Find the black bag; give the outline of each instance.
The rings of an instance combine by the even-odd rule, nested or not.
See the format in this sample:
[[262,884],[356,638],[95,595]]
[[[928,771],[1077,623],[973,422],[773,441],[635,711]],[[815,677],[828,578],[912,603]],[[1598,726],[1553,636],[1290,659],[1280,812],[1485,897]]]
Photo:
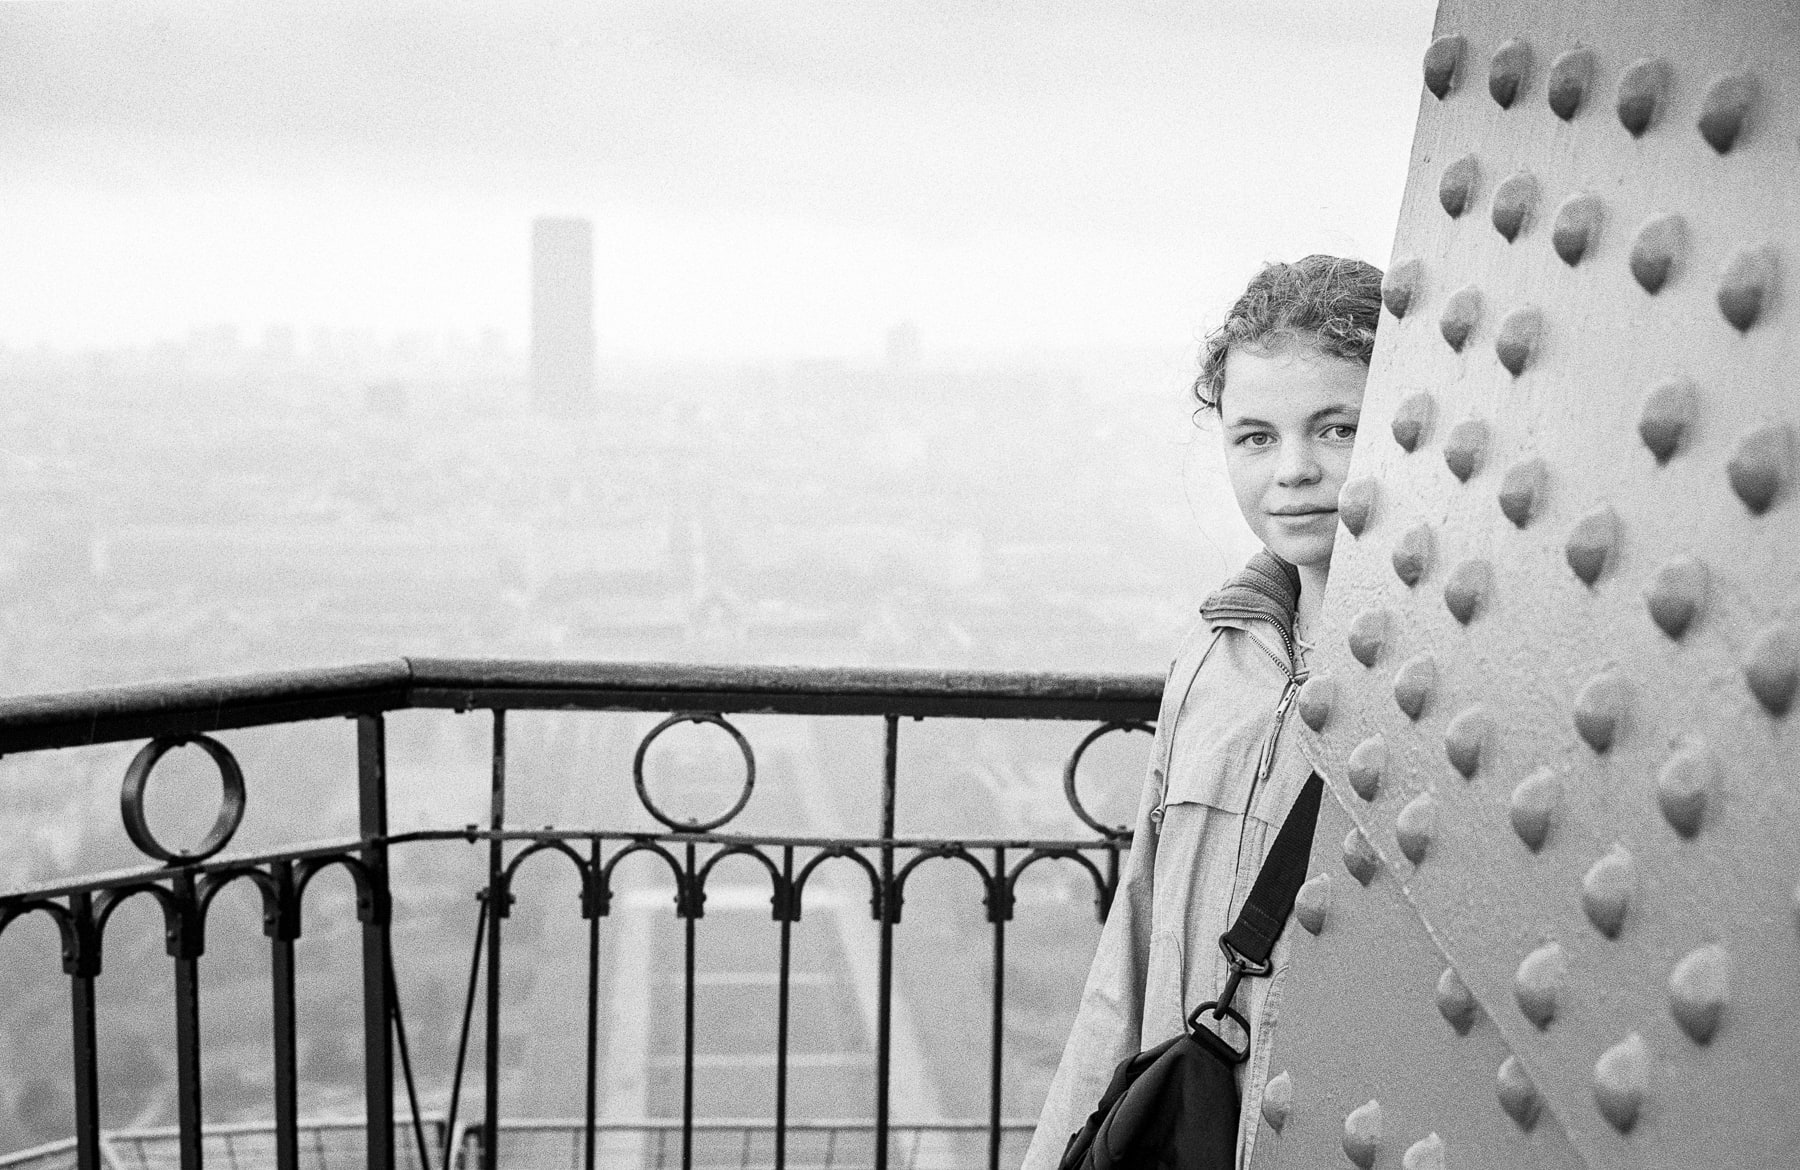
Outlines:
[[[1269,958],[1304,881],[1323,784],[1316,771],[1307,780],[1279,831],[1236,922],[1218,941],[1232,969],[1219,999],[1199,1005],[1188,1017],[1184,1033],[1121,1062],[1088,1121],[1070,1139],[1058,1170],[1232,1170],[1236,1162],[1238,1118],[1241,1104],[1235,1069],[1250,1051],[1250,1023],[1231,1005],[1243,977],[1267,975],[1272,968]],[[1241,1049],[1204,1024],[1207,1015],[1220,1024],[1228,1017],[1245,1034]]]

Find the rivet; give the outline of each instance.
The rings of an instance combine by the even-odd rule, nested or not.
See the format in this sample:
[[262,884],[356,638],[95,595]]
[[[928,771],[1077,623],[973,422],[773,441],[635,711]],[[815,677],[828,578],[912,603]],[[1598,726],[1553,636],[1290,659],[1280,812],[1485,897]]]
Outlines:
[[1421,717],[1429,701],[1436,682],[1435,662],[1429,654],[1417,656],[1404,664],[1397,673],[1393,687],[1393,694],[1397,705],[1409,718],[1416,720]]
[[1654,122],[1659,112],[1670,78],[1670,68],[1667,62],[1657,59],[1641,59],[1626,68],[1619,81],[1617,92],[1617,113],[1621,123],[1633,137],[1641,137]]
[[1476,1002],[1470,990],[1454,968],[1446,966],[1436,985],[1436,1005],[1445,1019],[1459,1035],[1465,1035],[1470,1030],[1476,1015]]
[[1397,318],[1404,318],[1416,297],[1422,278],[1423,270],[1421,262],[1416,259],[1408,259],[1395,264],[1387,271],[1382,284],[1382,299],[1391,314]]
[[1758,246],[1741,249],[1733,254],[1721,275],[1715,302],[1728,322],[1740,332],[1746,332],[1756,324],[1773,293],[1776,280],[1776,260],[1772,249]]
[[1352,1162],[1365,1170],[1373,1165],[1380,1145],[1381,1137],[1382,1110],[1378,1102],[1372,1099],[1346,1116],[1344,1123],[1343,1149]]
[[1631,853],[1616,843],[1609,853],[1594,863],[1584,876],[1582,883],[1582,903],[1584,911],[1595,929],[1608,938],[1616,938],[1622,928],[1637,886],[1636,866]]
[[1476,558],[1466,560],[1457,565],[1448,578],[1444,590],[1445,605],[1458,622],[1465,625],[1471,621],[1491,590],[1493,579],[1493,569],[1486,560]]
[[1513,105],[1526,81],[1532,61],[1532,50],[1524,41],[1514,38],[1503,43],[1496,51],[1491,61],[1489,80],[1489,92],[1494,101],[1504,110]]
[[1440,179],[1439,188],[1440,205],[1451,218],[1458,218],[1466,211],[1472,201],[1474,190],[1479,178],[1479,164],[1475,155],[1471,154],[1460,158],[1446,167]]
[[1347,870],[1361,885],[1366,886],[1371,882],[1380,865],[1380,858],[1360,829],[1353,827],[1346,836],[1342,845],[1343,862]]
[[1547,477],[1546,467],[1542,459],[1532,458],[1513,465],[1504,475],[1498,497],[1499,505],[1504,515],[1517,527],[1525,528],[1538,512],[1541,498]]
[[1450,295],[1440,316],[1440,331],[1446,342],[1458,353],[1462,350],[1479,319],[1481,310],[1481,293],[1473,286],[1467,286]]
[[1428,572],[1432,555],[1433,543],[1432,532],[1428,525],[1420,524],[1405,532],[1395,546],[1391,556],[1391,563],[1398,578],[1409,587],[1416,585]]
[[1596,752],[1607,752],[1616,742],[1630,696],[1629,687],[1624,678],[1615,671],[1608,670],[1588,681],[1577,695],[1573,713],[1574,724],[1582,739]]
[[1715,1033],[1730,995],[1730,957],[1721,945],[1711,944],[1692,950],[1673,969],[1668,982],[1671,1013],[1686,1034],[1697,1043],[1707,1044]]
[[1336,683],[1328,675],[1311,676],[1301,687],[1297,696],[1297,705],[1300,716],[1307,726],[1316,732],[1322,731],[1329,719],[1336,694]]
[[1468,419],[1454,425],[1446,438],[1444,449],[1444,458],[1447,466],[1459,481],[1465,482],[1479,469],[1490,441],[1491,429],[1486,422],[1478,419]]
[[1744,665],[1745,680],[1757,699],[1770,714],[1780,717],[1788,711],[1800,680],[1800,641],[1792,627],[1777,625],[1763,630],[1754,641]]
[[1366,528],[1373,508],[1377,486],[1375,478],[1366,476],[1348,481],[1340,490],[1338,501],[1339,518],[1351,535],[1359,538]]
[[1721,155],[1729,152],[1737,141],[1756,94],[1755,79],[1746,73],[1720,77],[1711,82],[1701,100],[1701,113],[1697,123],[1698,130],[1707,143]]
[[1324,927],[1329,907],[1330,893],[1330,882],[1328,874],[1320,873],[1306,881],[1296,894],[1294,909],[1295,918],[1310,934],[1319,935]]
[[1396,838],[1402,853],[1416,866],[1421,864],[1427,853],[1435,830],[1436,802],[1430,793],[1420,793],[1405,805],[1396,818]]
[[1604,220],[1604,204],[1598,196],[1590,193],[1579,193],[1568,198],[1559,208],[1552,227],[1552,246],[1557,255],[1569,266],[1578,265],[1590,252]]
[[1288,1072],[1283,1070],[1267,1082],[1262,1098],[1261,1111],[1264,1119],[1273,1130],[1280,1133],[1290,1113],[1293,1096],[1293,1084]]
[[1541,1109],[1541,1099],[1525,1067],[1516,1055],[1510,1055],[1500,1064],[1496,1077],[1496,1095],[1503,1110],[1523,1129],[1529,1131],[1534,1127]]
[[1387,754],[1384,737],[1378,733],[1362,741],[1351,753],[1347,764],[1348,781],[1358,796],[1365,801],[1372,801],[1376,796],[1386,764]]
[[1496,189],[1491,208],[1491,220],[1496,231],[1509,243],[1513,242],[1523,230],[1536,206],[1539,196],[1539,188],[1535,177],[1527,172],[1518,172],[1505,179]]
[[1658,805],[1671,827],[1683,838],[1693,838],[1704,824],[1707,805],[1720,782],[1720,770],[1717,760],[1701,741],[1688,739],[1659,768],[1656,781]]
[[1492,736],[1493,722],[1485,709],[1477,704],[1460,712],[1450,721],[1445,734],[1445,749],[1447,758],[1454,768],[1466,778],[1473,777],[1479,767],[1484,742]]
[[1444,1143],[1436,1132],[1432,1132],[1407,1148],[1402,1158],[1402,1170],[1445,1170],[1446,1164]]
[[1518,784],[1511,795],[1509,809],[1512,826],[1523,843],[1534,852],[1542,848],[1562,797],[1562,784],[1559,775],[1548,767],[1540,767]]
[[1629,259],[1629,266],[1633,276],[1644,290],[1653,295],[1659,292],[1669,280],[1680,257],[1685,249],[1686,231],[1683,219],[1674,213],[1648,219],[1640,228],[1634,239]]
[[1352,656],[1365,667],[1373,667],[1378,661],[1386,639],[1389,619],[1386,611],[1378,608],[1369,608],[1358,613],[1351,622],[1347,640]]
[[1552,65],[1547,86],[1547,101],[1554,114],[1565,121],[1570,121],[1582,106],[1592,82],[1595,66],[1594,53],[1584,48],[1575,48],[1560,55]]
[[1391,425],[1391,430],[1396,442],[1404,451],[1411,453],[1417,448],[1431,424],[1435,413],[1435,399],[1428,393],[1420,392],[1411,395],[1398,404]]
[[1640,438],[1660,463],[1667,462],[1677,451],[1697,416],[1699,404],[1698,390],[1690,380],[1678,378],[1661,384],[1654,388],[1645,399],[1638,427]]
[[1640,1035],[1633,1033],[1601,1054],[1594,1067],[1594,1092],[1597,1106],[1603,1117],[1621,1132],[1628,1132],[1634,1125],[1641,1110],[1649,1079],[1649,1055]]
[[1592,586],[1608,565],[1619,538],[1619,524],[1616,512],[1609,506],[1603,505],[1584,515],[1573,528],[1566,542],[1565,553],[1567,563],[1583,583]]
[[1452,89],[1456,74],[1466,46],[1465,38],[1460,35],[1446,35],[1434,39],[1426,51],[1423,61],[1424,84],[1436,99],[1443,100]]
[[1755,430],[1741,438],[1727,464],[1727,476],[1734,491],[1753,514],[1761,514],[1769,509],[1782,494],[1792,477],[1793,447],[1791,432],[1783,424],[1771,424]]
[[1496,335],[1495,348],[1496,356],[1504,368],[1515,377],[1519,376],[1535,359],[1540,350],[1543,330],[1543,317],[1538,309],[1528,306],[1512,310],[1502,321]]
[[1689,627],[1704,601],[1708,583],[1708,574],[1705,564],[1693,556],[1684,556],[1667,561],[1655,570],[1645,590],[1645,600],[1650,617],[1669,638],[1680,639]]
[[1515,997],[1522,1013],[1540,1029],[1546,1028],[1556,1015],[1558,996],[1567,977],[1567,959],[1559,944],[1551,941],[1533,951],[1521,963],[1515,975]]

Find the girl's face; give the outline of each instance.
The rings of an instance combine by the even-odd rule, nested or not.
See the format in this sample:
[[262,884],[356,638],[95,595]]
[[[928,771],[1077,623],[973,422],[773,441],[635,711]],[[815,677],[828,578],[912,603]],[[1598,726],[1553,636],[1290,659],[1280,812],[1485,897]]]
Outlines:
[[1338,526],[1337,496],[1345,481],[1357,428],[1368,368],[1358,361],[1323,355],[1301,346],[1287,345],[1273,351],[1232,348],[1227,357],[1220,409],[1227,470],[1242,516],[1270,551],[1298,567],[1327,568]]

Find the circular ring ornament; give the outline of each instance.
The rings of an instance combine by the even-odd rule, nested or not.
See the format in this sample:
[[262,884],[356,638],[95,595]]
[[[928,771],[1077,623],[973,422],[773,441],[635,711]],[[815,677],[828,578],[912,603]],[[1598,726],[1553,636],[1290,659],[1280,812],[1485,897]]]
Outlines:
[[[753,751],[745,736],[718,713],[678,713],[668,717],[648,733],[640,743],[633,762],[633,779],[641,803],[654,818],[670,829],[680,832],[709,832],[734,819],[746,806],[754,788],[756,767]],[[713,724],[724,729],[734,740],[744,759],[746,771],[742,789],[735,803],[722,815],[707,821],[692,819],[684,821],[669,816],[654,801],[650,795],[645,777],[644,766],[649,748],[658,737],[671,728],[682,723]]]
[[[128,837],[144,854],[170,865],[189,865],[208,859],[226,847],[239,827],[246,809],[247,797],[243,772],[229,748],[206,735],[157,737],[140,749],[127,768],[120,799],[121,814]],[[144,808],[144,795],[155,766],[168,752],[187,745],[198,746],[210,756],[219,771],[223,789],[221,806],[214,824],[198,846],[188,850],[171,850],[158,841],[150,830]]]
[[1065,799],[1079,820],[1108,840],[1118,840],[1130,835],[1131,829],[1126,826],[1108,826],[1095,819],[1080,801],[1076,786],[1076,778],[1080,762],[1087,749],[1100,738],[1114,731],[1153,733],[1153,728],[1145,722],[1120,720],[1105,723],[1089,732],[1076,746],[1065,764],[1063,778]]

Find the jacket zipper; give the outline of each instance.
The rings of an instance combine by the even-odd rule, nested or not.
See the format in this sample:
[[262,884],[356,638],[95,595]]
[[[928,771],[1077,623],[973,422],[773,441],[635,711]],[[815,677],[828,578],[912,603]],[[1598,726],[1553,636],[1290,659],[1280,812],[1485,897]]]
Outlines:
[[[1238,823],[1237,863],[1231,870],[1234,876],[1244,872],[1244,832],[1249,826],[1249,810],[1256,807],[1256,791],[1274,769],[1274,745],[1282,740],[1282,725],[1287,723],[1287,713],[1300,693],[1302,675],[1294,663],[1292,643],[1287,643],[1287,632],[1282,629],[1282,641],[1286,644],[1289,657],[1281,669],[1287,673],[1287,682],[1282,683],[1282,698],[1274,706],[1274,719],[1269,726],[1269,733],[1262,744],[1262,752],[1256,753],[1256,768],[1249,779],[1249,791],[1244,798],[1244,819]],[[1237,876],[1231,880],[1231,896],[1237,899]],[[1275,653],[1258,641],[1259,645],[1273,658]],[[1250,634],[1254,642],[1257,635]]]
[[[1288,661],[1282,662],[1265,643],[1247,630],[1246,635],[1274,661],[1287,677],[1275,711],[1271,728],[1262,746],[1253,774],[1244,812],[1247,819],[1257,791],[1273,767],[1276,742],[1304,676],[1297,669],[1294,647],[1286,632],[1276,625],[1288,654]],[[1173,734],[1171,730],[1170,745],[1161,763],[1159,779],[1161,787],[1158,804],[1150,813],[1151,824],[1159,833],[1167,804],[1168,770],[1173,754]],[[1240,831],[1238,855],[1241,864],[1242,835]],[[1188,685],[1190,691],[1194,680],[1190,678]],[[1178,703],[1176,715],[1181,711]]]
[[1290,675],[1284,686],[1282,695],[1277,705],[1270,731],[1264,742],[1253,777],[1245,811],[1246,817],[1254,801],[1256,790],[1269,775],[1272,770],[1277,742],[1286,717],[1298,693],[1300,682],[1297,675]]

